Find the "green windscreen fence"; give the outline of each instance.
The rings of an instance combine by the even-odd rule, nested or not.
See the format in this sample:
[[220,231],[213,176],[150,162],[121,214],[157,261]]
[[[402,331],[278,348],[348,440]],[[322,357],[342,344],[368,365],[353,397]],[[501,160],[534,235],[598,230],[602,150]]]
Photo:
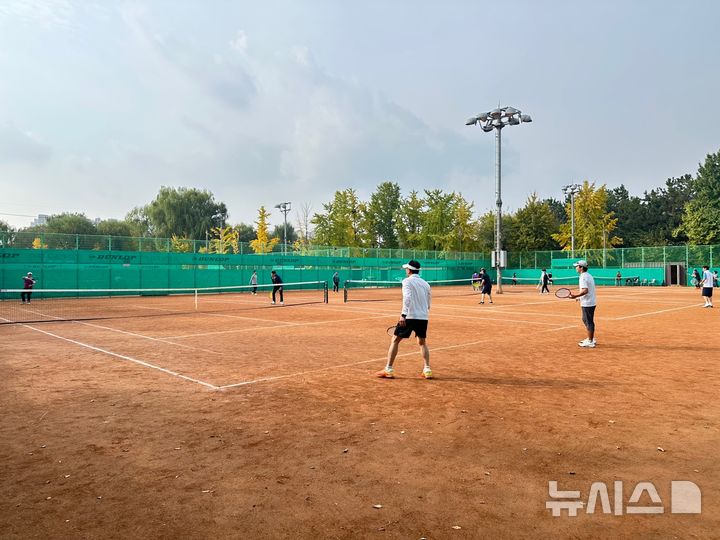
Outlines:
[[[340,281],[351,280],[400,280],[405,275],[401,267],[409,259],[364,257],[358,258],[268,254],[258,255],[151,252],[137,251],[24,249],[0,248],[0,289],[22,289],[22,277],[32,271],[38,289],[146,289],[219,287],[249,284],[252,273],[257,270],[259,284],[270,283],[270,271],[275,269],[285,282],[331,281],[334,272],[338,272]],[[466,278],[482,266],[489,266],[489,261],[420,259],[424,279],[441,280]]]

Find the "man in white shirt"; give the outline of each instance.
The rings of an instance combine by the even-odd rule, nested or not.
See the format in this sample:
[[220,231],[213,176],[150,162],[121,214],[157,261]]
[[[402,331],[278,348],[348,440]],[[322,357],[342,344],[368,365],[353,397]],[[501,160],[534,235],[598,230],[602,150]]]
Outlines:
[[595,331],[594,316],[596,305],[596,290],[593,276],[588,271],[588,263],[584,260],[580,260],[573,264],[579,275],[579,292],[576,294],[570,294],[569,298],[575,299],[579,297],[582,311],[582,319],[587,331],[587,338],[579,342],[578,345],[585,348],[593,348],[597,345],[594,336]]
[[431,301],[431,293],[429,284],[419,276],[420,263],[414,260],[403,265],[407,276],[402,282],[402,295],[403,299],[401,317],[398,322],[388,351],[388,358],[386,367],[375,375],[384,378],[394,378],[394,371],[393,364],[397,354],[399,344],[402,339],[409,338],[414,330],[424,362],[422,377],[429,380],[434,377],[430,365],[430,355],[426,340],[429,312]]
[[714,275],[709,271],[709,266],[705,265],[703,267],[703,273],[701,282],[702,286],[702,295],[704,299],[705,303],[704,308],[713,308],[712,297],[714,281]]

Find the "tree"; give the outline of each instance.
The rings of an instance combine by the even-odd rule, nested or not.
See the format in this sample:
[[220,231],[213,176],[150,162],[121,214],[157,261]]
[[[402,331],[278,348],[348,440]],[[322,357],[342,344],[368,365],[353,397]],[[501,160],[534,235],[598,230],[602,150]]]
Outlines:
[[97,234],[109,236],[124,237],[132,237],[134,232],[133,224],[124,220],[123,221],[115,219],[110,219],[106,220],[103,220],[96,226]]
[[425,210],[425,200],[418,196],[418,191],[411,191],[408,197],[401,201],[399,216],[398,231],[401,247],[406,248],[420,248],[422,241],[422,233]]
[[[618,221],[613,212],[606,212],[608,193],[604,185],[598,188],[586,180],[575,198],[575,250],[598,249],[605,247],[610,247],[622,244],[622,238],[610,235],[616,229]],[[552,236],[560,245],[563,250],[570,250],[572,245],[571,220],[571,205],[569,201],[566,206],[567,222],[560,225],[560,231]]]
[[0,232],[12,232],[13,230],[11,226],[6,222],[2,220],[0,220]]
[[227,217],[227,210],[225,204],[216,202],[212,193],[206,190],[201,191],[193,188],[174,188],[163,186],[155,199],[142,210],[142,215],[147,219],[151,233],[158,237],[170,238],[173,234],[183,237],[201,239],[214,227],[223,227]]
[[232,227],[228,226],[223,228],[217,227],[210,230],[210,242],[207,252],[211,253],[224,254],[232,253],[237,254],[239,251],[238,232]]
[[[174,234],[171,238],[171,251],[179,253],[188,253],[193,251],[193,240],[186,238],[182,238]],[[201,247],[202,252],[207,252],[208,250]]]
[[685,205],[690,202],[693,192],[693,186],[694,180],[690,174],[686,174],[678,178],[673,177],[666,180],[665,186],[645,194],[645,201],[648,220],[652,223],[651,228],[655,233],[654,244],[685,243],[689,240],[684,233],[674,234],[681,225]]
[[477,246],[477,235],[478,231],[477,222],[473,221],[473,211],[474,203],[469,202],[460,194],[455,194],[452,203],[451,231],[445,242],[444,249],[451,251],[473,251]]
[[521,252],[528,251],[551,250],[558,247],[552,236],[559,231],[559,223],[548,201],[539,201],[536,193],[532,193],[528,198],[524,206],[515,213],[513,221],[513,236],[505,244],[508,250]]
[[[270,235],[271,238],[278,238],[279,243],[283,243],[285,230],[284,228],[284,224],[280,225],[276,225],[273,229]],[[295,242],[298,237],[296,231],[291,223],[287,223],[287,244],[289,245]]]
[[306,243],[309,243],[311,236],[310,226],[311,224],[311,213],[312,205],[309,203],[302,203],[300,210],[296,213],[296,217],[299,234],[299,241]]
[[315,226],[315,242],[320,245],[343,247],[348,246],[358,246],[361,238],[360,222],[362,218],[363,209],[355,191],[351,188],[341,191],[336,191],[332,202],[323,204],[324,213],[315,213],[311,221]]
[[77,234],[92,235],[97,234],[97,230],[96,225],[83,214],[75,213],[63,213],[54,215],[49,218],[45,227],[45,232],[49,233],[70,234]]
[[254,228],[251,224],[240,223],[235,226],[235,230],[237,231],[238,237],[239,242],[247,243],[251,241],[256,238],[256,232]]
[[565,208],[565,204],[562,202],[554,198],[548,198],[541,201],[547,204],[550,209],[555,217],[558,223],[559,224],[564,222],[566,217]]
[[150,235],[150,227],[151,227],[149,219],[145,212],[145,207],[135,207],[125,216],[125,221],[130,224],[132,232],[132,236],[137,237],[144,237]]
[[445,193],[440,189],[425,190],[425,202],[427,209],[423,215],[423,224],[421,236],[421,248],[428,250],[444,250],[452,233],[452,221],[450,217],[453,213],[456,196],[455,193]]
[[685,204],[684,211],[681,224],[676,231],[677,236],[686,235],[690,243],[697,244],[711,244],[720,242],[720,150],[716,153],[707,155],[705,162],[699,168],[697,176],[692,184],[693,199]]
[[369,246],[374,247],[389,248],[393,249],[399,246],[397,229],[398,211],[401,205],[400,189],[399,184],[387,181],[380,184],[371,196],[367,209],[364,229],[370,233]]
[[623,244],[629,247],[644,244],[643,238],[648,233],[648,215],[647,208],[642,199],[635,196],[631,196],[623,184],[612,190],[608,191],[607,204],[608,211],[613,212],[618,219],[616,234],[623,238]]
[[489,251],[492,252],[495,248],[495,231],[496,213],[489,211],[479,217],[477,224],[477,238],[479,250],[485,252]]
[[261,206],[258,212],[258,220],[255,222],[257,226],[257,234],[256,238],[250,242],[250,246],[256,254],[263,254],[272,252],[275,246],[280,241],[276,238],[270,239],[268,237],[268,221],[267,221],[271,214],[266,210],[264,206]]

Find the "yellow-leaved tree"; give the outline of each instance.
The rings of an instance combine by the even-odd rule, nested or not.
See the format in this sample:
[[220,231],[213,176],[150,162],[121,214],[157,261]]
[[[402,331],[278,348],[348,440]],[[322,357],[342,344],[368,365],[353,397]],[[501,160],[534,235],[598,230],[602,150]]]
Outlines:
[[230,226],[228,226],[223,228],[217,227],[211,229],[211,238],[209,246],[209,253],[226,254],[232,253],[236,254],[239,253],[239,234],[237,230]]
[[[611,236],[612,232],[616,229],[618,220],[612,212],[607,212],[607,203],[608,195],[605,184],[596,189],[595,184],[585,180],[579,192],[575,197],[574,211],[575,227],[575,250],[596,249],[621,245],[624,240],[616,236]],[[566,207],[567,221],[560,225],[560,232],[551,236],[560,244],[563,250],[571,250],[572,241],[571,222],[572,213],[571,202],[567,201]]]
[[43,243],[40,237],[33,239],[32,245],[32,249],[47,249],[48,245]]
[[171,238],[171,249],[173,252],[184,253],[188,253],[192,251],[192,241],[185,237],[180,237],[174,234],[173,234]]
[[253,251],[258,254],[271,253],[275,245],[279,242],[279,238],[268,239],[268,220],[270,213],[266,211],[265,207],[261,206],[258,212],[258,220],[255,222],[257,226],[257,235],[256,239],[250,242],[250,246]]

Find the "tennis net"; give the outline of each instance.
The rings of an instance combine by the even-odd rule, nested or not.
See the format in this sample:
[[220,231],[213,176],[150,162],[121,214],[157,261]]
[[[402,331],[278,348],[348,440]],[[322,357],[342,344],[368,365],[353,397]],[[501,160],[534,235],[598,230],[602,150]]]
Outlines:
[[[401,297],[402,281],[347,280],[344,284],[344,302],[365,301],[376,301],[395,300]],[[474,281],[470,278],[464,279],[442,280],[435,280],[427,281],[430,286],[433,298],[447,296],[466,296],[480,293],[479,281]]]
[[[593,276],[596,286],[628,286],[655,285],[656,283],[649,283],[648,280],[643,281],[637,276],[622,277],[618,280],[614,277]],[[522,288],[526,288],[530,287],[540,289],[541,285],[540,277],[535,278],[515,277],[502,276],[502,282],[504,287],[510,287],[517,286]],[[567,277],[554,277],[550,280],[549,287],[558,287],[577,288],[579,276],[569,276]]]
[[[166,316],[199,313],[220,313],[251,309],[269,308],[281,305],[288,306],[328,302],[327,281],[310,281],[306,282],[283,283],[276,293],[274,306],[271,299],[276,285],[268,284],[195,288],[121,289],[0,289],[0,324],[144,317]],[[29,298],[22,298],[29,292]]]

